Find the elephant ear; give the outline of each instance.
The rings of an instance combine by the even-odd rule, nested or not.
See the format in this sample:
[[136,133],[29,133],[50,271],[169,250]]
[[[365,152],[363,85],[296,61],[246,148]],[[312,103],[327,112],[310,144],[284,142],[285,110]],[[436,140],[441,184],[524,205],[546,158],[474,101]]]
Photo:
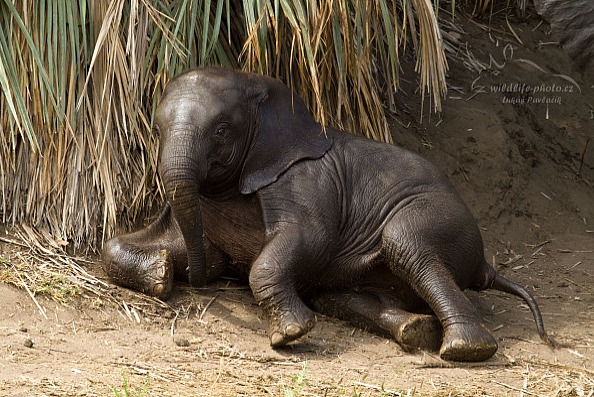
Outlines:
[[241,175],[239,188],[242,194],[250,194],[276,181],[280,175],[300,160],[320,158],[329,150],[333,143],[330,130],[326,130],[314,120],[303,101],[281,82],[265,76],[254,76],[250,89],[255,91],[253,97],[259,98],[256,129],[251,147],[247,155]]

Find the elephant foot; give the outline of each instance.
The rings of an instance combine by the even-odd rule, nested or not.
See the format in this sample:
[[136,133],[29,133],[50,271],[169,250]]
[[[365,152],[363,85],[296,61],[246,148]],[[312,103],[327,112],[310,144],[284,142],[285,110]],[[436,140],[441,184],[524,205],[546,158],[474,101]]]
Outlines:
[[437,351],[442,343],[442,326],[437,317],[433,315],[413,313],[400,308],[400,303],[391,296],[382,294],[381,297],[374,293],[349,291],[324,291],[310,300],[311,304],[318,312],[347,321],[353,325],[379,334],[388,337],[392,337],[405,351],[414,352],[418,350]]
[[143,267],[144,272],[139,275],[141,287],[140,291],[146,294],[161,299],[167,299],[171,293],[173,284],[174,269],[169,260],[169,252],[166,250],[161,250],[153,255]]
[[273,311],[269,317],[270,324],[269,331],[269,335],[270,343],[273,348],[282,347],[308,333],[315,325],[315,317],[312,311],[308,309],[304,309],[301,313],[280,313],[277,311]]
[[[419,314],[411,314],[406,316],[403,322],[402,318],[397,319],[397,328],[389,327],[393,330],[392,335],[402,349],[408,352],[413,352],[418,350],[433,351],[437,351],[442,343],[442,327],[437,317],[433,315]],[[390,320],[386,318],[389,314],[383,314],[384,318],[382,322]]]
[[496,340],[482,324],[478,323],[454,323],[445,328],[443,342],[440,351],[440,357],[445,360],[454,361],[483,361],[488,359],[494,355],[498,348]]
[[173,284],[174,270],[168,250],[162,249],[147,253],[123,249],[117,242],[109,241],[104,252],[104,269],[112,281],[121,286],[135,290],[160,299],[166,299],[171,293]]

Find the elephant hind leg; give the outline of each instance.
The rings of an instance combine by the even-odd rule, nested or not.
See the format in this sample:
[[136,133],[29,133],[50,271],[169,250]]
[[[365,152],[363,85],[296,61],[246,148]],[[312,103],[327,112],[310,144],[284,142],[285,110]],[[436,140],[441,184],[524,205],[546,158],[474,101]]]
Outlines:
[[400,226],[395,223],[388,226],[384,232],[383,245],[383,253],[395,275],[408,282],[415,291],[430,307],[439,319],[444,330],[440,354],[441,358],[454,361],[482,361],[491,357],[497,351],[497,344],[494,338],[482,323],[476,309],[457,284],[451,272],[438,254],[439,250],[432,248],[423,237],[423,232],[418,230],[414,237],[399,230]]
[[363,328],[382,335],[391,336],[406,352],[414,352],[419,350],[432,351],[437,351],[441,344],[442,338],[442,327],[436,316],[432,315],[411,313],[396,306],[392,299],[384,300],[372,293],[368,292],[342,291],[326,291],[318,294],[310,300],[315,310],[326,315],[344,320],[355,326]]

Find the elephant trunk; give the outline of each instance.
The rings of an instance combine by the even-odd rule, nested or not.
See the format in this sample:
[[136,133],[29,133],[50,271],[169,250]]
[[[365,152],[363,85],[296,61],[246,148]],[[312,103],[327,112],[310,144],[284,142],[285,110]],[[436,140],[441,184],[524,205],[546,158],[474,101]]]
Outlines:
[[207,278],[205,244],[204,246],[202,218],[200,208],[200,181],[204,179],[206,165],[200,164],[198,156],[199,152],[195,138],[191,131],[183,131],[171,136],[164,140],[160,158],[160,174],[164,183],[167,198],[182,232],[187,252],[189,282],[194,287],[204,286]]

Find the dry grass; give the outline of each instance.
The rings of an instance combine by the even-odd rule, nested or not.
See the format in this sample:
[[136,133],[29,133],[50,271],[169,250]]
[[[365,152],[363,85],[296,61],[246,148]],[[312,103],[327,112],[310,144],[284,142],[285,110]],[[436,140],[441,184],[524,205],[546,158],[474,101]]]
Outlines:
[[433,108],[438,110],[445,88],[446,63],[431,1],[425,0],[342,0],[311,2],[298,1],[180,0],[141,0],[38,2],[25,1],[3,2],[0,8],[0,222],[15,224],[26,223],[34,227],[47,229],[54,238],[95,245],[118,228],[128,228],[163,199],[156,171],[157,140],[151,133],[152,115],[166,82],[179,71],[199,65],[217,64],[261,72],[281,78],[304,97],[319,120],[389,142],[390,138],[383,106],[391,106],[398,87],[399,57],[409,37],[418,56],[421,88],[429,94]]
[[47,319],[44,308],[39,304],[36,297],[40,295],[48,296],[57,302],[63,304],[69,304],[72,298],[84,294],[98,301],[110,302],[118,306],[121,314],[133,321],[137,321],[138,315],[135,308],[148,303],[164,308],[169,309],[168,305],[156,299],[131,291],[127,295],[128,303],[111,286],[90,273],[93,263],[90,259],[71,255],[65,252],[65,248],[68,243],[62,240],[56,240],[45,230],[37,231],[27,226],[23,225],[14,229],[14,234],[6,234],[0,237],[0,281],[24,289],[35,304],[41,315]]
[[491,17],[495,11],[496,7],[499,8],[503,7],[507,12],[511,8],[515,9],[516,15],[522,19],[526,17],[526,11],[528,3],[527,0],[466,0],[466,3],[472,3],[473,9],[473,15],[481,16],[487,14]]

